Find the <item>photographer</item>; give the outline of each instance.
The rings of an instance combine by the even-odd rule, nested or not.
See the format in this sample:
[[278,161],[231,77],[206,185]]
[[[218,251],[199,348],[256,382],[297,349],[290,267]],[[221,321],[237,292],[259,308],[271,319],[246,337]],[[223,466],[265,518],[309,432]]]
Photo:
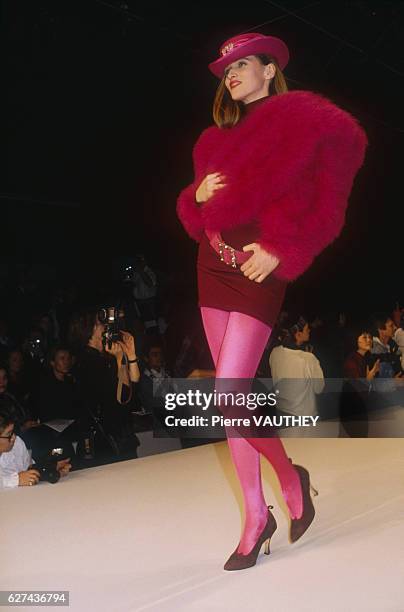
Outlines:
[[95,458],[91,432],[96,431],[113,450],[115,455],[128,454],[136,457],[136,448],[139,442],[133,431],[132,416],[129,409],[125,404],[131,393],[131,385],[139,380],[140,375],[133,336],[129,333],[122,330],[116,335],[110,333],[110,324],[100,321],[101,311],[96,308],[89,308],[73,316],[70,323],[68,337],[70,345],[77,356],[77,363],[75,373],[77,380],[81,419],[81,427],[84,439],[84,447],[81,451],[85,459]]
[[[7,405],[7,402],[3,401],[0,404],[0,488],[13,488],[19,486],[31,486],[37,484],[41,477],[41,472],[32,465],[30,455],[23,441],[15,432],[15,420]],[[70,458],[66,458],[56,462],[56,470],[59,476],[64,476],[68,474],[71,468]]]

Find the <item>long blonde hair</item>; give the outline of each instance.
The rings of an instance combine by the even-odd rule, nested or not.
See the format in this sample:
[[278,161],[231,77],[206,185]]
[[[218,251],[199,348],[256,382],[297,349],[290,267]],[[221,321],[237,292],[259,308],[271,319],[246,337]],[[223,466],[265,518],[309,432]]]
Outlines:
[[[243,103],[233,100],[225,85],[225,75],[223,77],[216,92],[213,107],[213,119],[217,126],[221,128],[229,128],[235,126],[241,118],[243,113]],[[260,60],[264,66],[270,63],[274,64],[276,70],[274,78],[271,81],[269,87],[269,96],[287,92],[288,89],[285,78],[275,59],[265,54],[259,54],[255,56]]]

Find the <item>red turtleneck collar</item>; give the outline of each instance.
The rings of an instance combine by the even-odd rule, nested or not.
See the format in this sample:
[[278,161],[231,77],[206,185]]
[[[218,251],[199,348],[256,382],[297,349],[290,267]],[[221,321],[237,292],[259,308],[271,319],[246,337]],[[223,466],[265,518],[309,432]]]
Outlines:
[[255,108],[259,106],[264,102],[269,99],[270,96],[265,96],[261,98],[260,98],[249,103],[244,105],[244,115],[249,115]]

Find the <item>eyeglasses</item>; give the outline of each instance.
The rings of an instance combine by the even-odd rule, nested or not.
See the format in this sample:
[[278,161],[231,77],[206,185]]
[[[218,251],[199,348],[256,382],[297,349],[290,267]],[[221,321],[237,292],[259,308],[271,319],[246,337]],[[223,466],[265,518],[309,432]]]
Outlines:
[[11,440],[15,435],[16,437],[16,432],[14,431],[5,436],[0,436],[0,439],[7,439],[8,441],[12,441]]

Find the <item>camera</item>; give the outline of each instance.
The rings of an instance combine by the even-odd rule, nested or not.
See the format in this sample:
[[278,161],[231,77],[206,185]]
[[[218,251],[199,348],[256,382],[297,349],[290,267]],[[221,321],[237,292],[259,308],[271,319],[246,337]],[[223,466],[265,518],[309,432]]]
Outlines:
[[112,343],[122,340],[122,336],[121,331],[124,325],[123,320],[124,316],[122,310],[116,306],[99,309],[98,316],[99,321],[104,324],[104,331],[102,335],[102,340],[104,348],[107,344],[109,349],[112,347]]
[[37,470],[40,475],[39,480],[42,481],[48,482],[53,484],[59,481],[60,475],[57,469],[57,462],[68,457],[64,453],[64,448],[53,448],[48,455],[41,459],[33,465],[33,469]]
[[134,266],[129,263],[124,266],[122,274],[122,278],[123,282],[132,282],[134,278],[135,272]]
[[29,354],[30,354],[32,358],[36,358],[40,359],[43,358],[44,352],[42,341],[39,337],[35,337],[37,338],[32,338],[26,341],[26,349]]

